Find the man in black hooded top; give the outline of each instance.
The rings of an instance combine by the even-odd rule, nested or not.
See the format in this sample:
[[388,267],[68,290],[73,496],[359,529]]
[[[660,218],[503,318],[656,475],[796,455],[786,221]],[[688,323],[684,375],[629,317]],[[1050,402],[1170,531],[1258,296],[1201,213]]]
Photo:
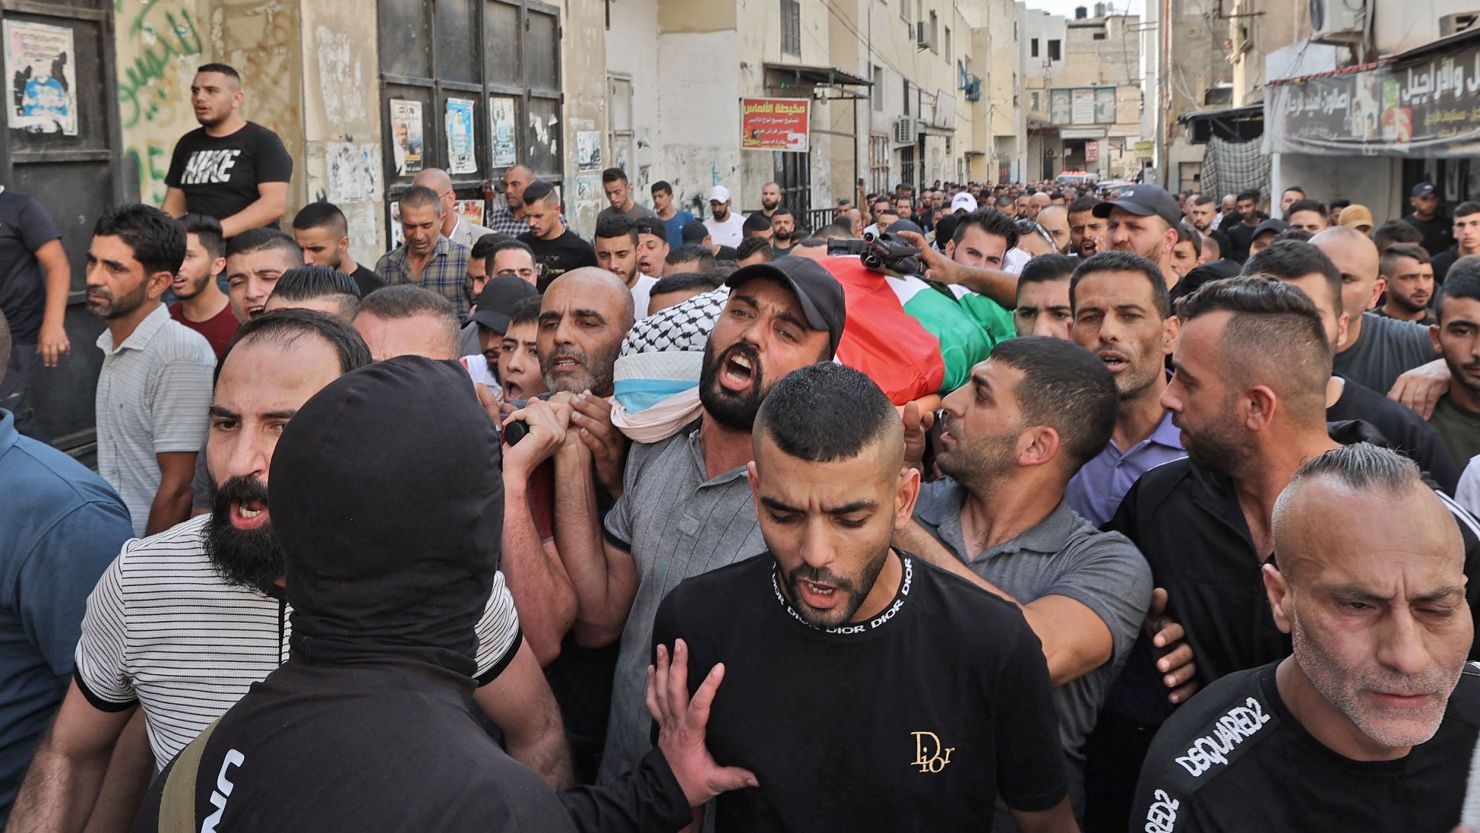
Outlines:
[[[456,363],[407,356],[381,362],[343,376],[312,397],[285,428],[271,462],[273,527],[286,556],[286,593],[293,610],[290,658],[180,754],[156,781],[135,824],[135,831],[464,831],[677,830],[691,820],[691,810],[720,791],[756,783],[750,772],[717,767],[703,747],[703,721],[722,672],[711,673],[692,701],[649,697],[666,739],[631,773],[605,789],[581,788],[556,795],[539,776],[506,756],[472,717],[474,630],[497,567],[503,505],[497,434]],[[687,687],[675,664],[678,690]]]

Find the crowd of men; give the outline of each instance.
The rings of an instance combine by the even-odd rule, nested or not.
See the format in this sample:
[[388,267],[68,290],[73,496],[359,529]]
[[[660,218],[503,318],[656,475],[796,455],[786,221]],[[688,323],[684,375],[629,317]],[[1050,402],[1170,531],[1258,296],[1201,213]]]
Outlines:
[[[659,181],[643,206],[620,168],[602,174],[608,203],[588,241],[567,224],[558,188],[513,165],[485,229],[460,216],[447,172],[424,168],[399,195],[402,242],[370,267],[355,260],[345,214],[325,201],[305,206],[280,230],[293,163],[271,132],[240,118],[241,78],[213,63],[191,85],[200,128],[179,141],[163,206],[120,205],[90,230],[86,310],[101,320],[96,472],[40,440],[27,389],[72,348],[60,323],[71,273],[55,227],[36,198],[0,191],[0,198],[0,648],[0,820],[7,830],[658,830],[1451,831],[1459,824],[1480,723],[1480,666],[1471,663],[1480,567],[1480,202],[1443,209],[1432,185],[1412,189],[1412,215],[1378,224],[1371,208],[1289,188],[1265,216],[1263,194],[1175,194],[1141,183],[1104,194],[1051,185],[906,187],[839,200],[832,222],[811,230],[769,182],[748,214],[721,184],[699,220]],[[968,361],[962,382],[887,394],[874,370],[906,354],[860,346],[872,326],[914,315],[941,351]],[[873,320],[878,298],[913,280],[929,298]]]

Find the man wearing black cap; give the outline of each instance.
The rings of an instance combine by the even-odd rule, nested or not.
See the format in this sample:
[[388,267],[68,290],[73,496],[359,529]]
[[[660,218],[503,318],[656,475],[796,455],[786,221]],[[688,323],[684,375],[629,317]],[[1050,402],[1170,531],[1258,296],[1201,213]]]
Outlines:
[[[845,304],[842,286],[816,260],[787,256],[736,271],[727,282],[732,292],[707,341],[699,383],[702,415],[696,426],[659,443],[633,445],[627,459],[622,494],[602,523],[589,496],[594,485],[576,482],[591,466],[559,467],[561,453],[585,454],[584,444],[568,442],[557,455],[557,470],[573,474],[557,484],[555,539],[578,599],[574,638],[585,647],[620,643],[601,778],[604,783],[633,766],[650,747],[643,697],[643,675],[650,657],[653,617],[661,600],[678,582],[761,552],[764,547],[745,479],[745,465],[751,458],[750,432],[758,408],[773,384],[793,369],[833,359],[844,326]],[[584,524],[565,523],[559,519],[585,515]]]
[[1255,227],[1248,243],[1248,256],[1251,257],[1270,245],[1278,235],[1288,229],[1289,225],[1283,220],[1276,218],[1270,218],[1262,221]]
[[[539,777],[505,756],[472,719],[474,629],[497,570],[502,516],[498,434],[453,364],[408,355],[347,373],[307,400],[284,430],[272,460],[274,533],[285,555],[287,600],[294,608],[290,658],[180,754],[157,781],[133,829],[434,831],[678,829],[690,808],[725,790],[756,783],[750,772],[718,767],[703,749],[704,713],[722,675],[709,675],[691,707],[682,666],[664,674],[667,692],[654,692],[652,714],[663,728],[662,751],[646,755],[636,771],[607,791],[576,790],[557,797]],[[408,436],[406,424],[426,428]]]
[[1177,228],[1181,220],[1181,211],[1172,195],[1155,185],[1138,185],[1132,188],[1123,189],[1116,200],[1098,203],[1093,210],[1094,216],[1108,220],[1108,227],[1105,239],[1111,249],[1132,252],[1153,261],[1161,271],[1169,289],[1174,287],[1181,277],[1172,267],[1172,251],[1178,240]]
[[540,296],[534,286],[514,275],[505,275],[492,278],[487,282],[479,296],[469,324],[475,329],[487,373],[477,372],[477,356],[465,356],[462,361],[477,382],[487,385],[490,380],[498,387],[498,363],[504,334],[508,331],[514,307],[522,300]]
[[1413,211],[1402,219],[1422,232],[1423,237],[1421,244],[1433,257],[1452,247],[1454,243],[1452,221],[1440,211],[1441,201],[1434,185],[1424,182],[1413,187],[1409,201]]

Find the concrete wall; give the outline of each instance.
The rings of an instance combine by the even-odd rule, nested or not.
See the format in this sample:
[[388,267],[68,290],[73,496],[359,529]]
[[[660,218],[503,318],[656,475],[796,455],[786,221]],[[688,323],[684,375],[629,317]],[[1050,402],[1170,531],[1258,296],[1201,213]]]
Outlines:
[[303,90],[303,44],[301,36],[303,22],[298,4],[284,0],[213,0],[210,18],[210,37],[213,55],[240,71],[247,92],[242,109],[243,117],[272,129],[280,136],[295,164],[295,171],[288,195],[289,215],[306,201],[306,178],[300,175],[305,153]]
[[[627,0],[611,14],[611,28],[604,34],[608,75],[627,77],[631,80],[632,98],[632,148],[626,169],[639,203],[650,205],[652,182],[667,179],[667,174],[658,163],[664,135],[664,121],[659,118],[658,71],[656,57],[658,49],[658,0]],[[614,147],[612,163],[617,164],[623,161]],[[618,139],[613,131],[613,143]]]
[[1480,8],[1473,0],[1410,0],[1406,2],[1375,2],[1373,17],[1373,34],[1377,54],[1391,54],[1413,48],[1440,38],[1439,18],[1446,15],[1464,12],[1473,12]]
[[[737,193],[740,187],[739,112],[740,89],[737,76],[731,70],[738,47],[738,37],[734,29],[684,30],[672,31],[660,30],[657,55],[660,119],[675,124],[672,135],[665,134],[659,166],[674,188],[675,196],[691,209],[696,196],[702,203],[710,186],[722,183]],[[659,26],[666,26],[664,13],[670,5],[686,6],[691,0],[660,0]],[[704,5],[723,6],[705,0]],[[710,71],[719,66],[723,71]]]
[[[1278,154],[1271,157],[1270,190],[1277,211],[1278,197],[1285,188],[1295,185],[1302,187],[1310,197],[1324,202],[1344,198],[1369,207],[1377,218],[1399,217],[1406,209],[1406,195],[1402,193],[1401,159],[1376,157],[1358,160],[1350,158],[1317,156],[1298,154]],[[1353,176],[1353,164],[1360,165],[1361,176]]]
[[1228,23],[1235,58],[1232,71],[1234,107],[1261,101],[1264,97],[1266,55],[1294,43],[1309,34],[1310,25],[1307,5],[1283,0],[1233,0],[1231,14],[1259,16],[1231,17]]
[[577,133],[595,131],[601,136],[603,168],[612,157],[607,126],[608,95],[604,0],[565,0],[561,5],[561,77],[564,96],[564,119],[561,135],[564,170],[563,209],[570,225],[575,232],[589,239],[594,232],[597,213],[607,205],[600,181],[600,171],[579,172],[577,163]]
[[[383,207],[382,127],[379,100],[376,0],[338,0],[333,5],[301,0],[301,28],[303,123],[304,154],[296,159],[295,181],[302,183],[304,201],[330,200],[343,210],[350,224],[351,256],[358,262],[372,264],[389,247]],[[289,219],[301,204],[290,199]]]
[[209,21],[202,15],[202,4],[189,0],[115,0],[115,42],[119,111],[126,171],[126,197],[158,205],[163,202],[166,189],[164,182],[174,145],[180,136],[198,126],[191,107],[189,87],[197,66],[215,59],[210,52]]

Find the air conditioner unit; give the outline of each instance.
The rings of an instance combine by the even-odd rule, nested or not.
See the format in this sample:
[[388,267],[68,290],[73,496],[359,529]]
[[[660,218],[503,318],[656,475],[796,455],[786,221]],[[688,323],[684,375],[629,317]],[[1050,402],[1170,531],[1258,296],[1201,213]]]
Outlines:
[[896,120],[893,125],[892,136],[894,145],[911,145],[915,143],[917,136],[916,118],[906,116]]
[[1343,43],[1359,40],[1364,30],[1366,15],[1365,0],[1309,0],[1313,41]]
[[1440,16],[1439,21],[1439,29],[1441,37],[1452,35],[1473,28],[1480,20],[1480,11],[1471,11]]

